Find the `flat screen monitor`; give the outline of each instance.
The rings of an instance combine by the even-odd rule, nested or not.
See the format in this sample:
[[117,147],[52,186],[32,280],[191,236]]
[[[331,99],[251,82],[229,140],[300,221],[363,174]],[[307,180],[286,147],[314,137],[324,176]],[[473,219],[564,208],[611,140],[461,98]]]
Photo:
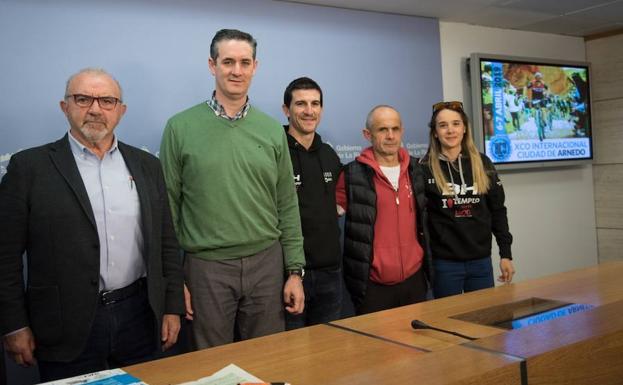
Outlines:
[[474,136],[478,146],[493,162],[498,168],[517,168],[542,167],[588,163],[593,159],[590,83],[590,63],[515,57],[475,53],[470,56],[469,65],[472,94]]

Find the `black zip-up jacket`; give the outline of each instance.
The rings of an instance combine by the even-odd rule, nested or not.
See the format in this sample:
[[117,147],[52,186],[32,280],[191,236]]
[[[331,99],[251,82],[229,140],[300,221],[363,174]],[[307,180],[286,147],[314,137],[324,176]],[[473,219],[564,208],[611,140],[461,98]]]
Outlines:
[[[316,132],[312,144],[307,151],[292,135],[287,134],[288,143],[293,167],[294,181],[297,191],[303,236],[306,262],[306,269],[327,269],[339,267],[341,263],[340,234],[336,205],[335,188],[342,165],[338,156],[328,144],[322,142],[321,136]],[[287,133],[289,126],[284,126]]]
[[505,204],[505,194],[502,184],[492,163],[486,155],[480,154],[486,171],[490,179],[491,186],[487,194],[480,194],[474,185],[471,164],[469,157],[462,155],[453,163],[440,157],[440,165],[448,181],[453,187],[455,194],[447,195],[442,195],[436,185],[426,158],[422,160],[426,181],[426,193],[428,201],[429,227],[433,257],[450,260],[464,261],[490,257],[492,245],[492,234],[495,235],[501,258],[512,259],[511,250],[512,236],[509,229]]

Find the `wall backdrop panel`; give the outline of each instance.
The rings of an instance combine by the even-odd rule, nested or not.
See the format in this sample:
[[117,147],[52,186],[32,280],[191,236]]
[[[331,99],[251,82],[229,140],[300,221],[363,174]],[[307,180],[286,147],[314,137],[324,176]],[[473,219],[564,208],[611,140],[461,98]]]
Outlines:
[[71,0],[44,1],[40,0],[0,0],[0,82],[3,98],[0,110],[0,176],[4,173],[11,154],[18,150],[53,140],[67,131],[67,123],[59,108],[67,77],[81,68],[94,66],[104,68],[117,77],[123,87],[128,110],[118,129],[119,138],[154,153],[158,150],[162,131],[168,116],[209,98],[215,84],[207,66],[209,46],[212,37],[219,28],[238,28],[252,33],[258,41],[259,67],[250,92],[252,102],[284,123],[281,107],[284,87],[295,77],[306,75],[318,80],[325,93],[325,113],[319,132],[333,145],[344,161],[350,161],[366,143],[361,136],[366,114],[375,104],[392,104],[402,113],[406,130],[405,145],[415,154],[421,154],[426,145],[426,122],[432,104],[442,98],[439,23],[433,19],[382,14],[262,0],[199,1],[141,0],[99,2]]

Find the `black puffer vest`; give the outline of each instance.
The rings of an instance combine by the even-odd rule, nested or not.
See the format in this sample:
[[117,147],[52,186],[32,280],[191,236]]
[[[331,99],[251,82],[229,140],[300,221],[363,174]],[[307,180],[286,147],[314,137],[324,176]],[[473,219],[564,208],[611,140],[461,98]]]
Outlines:
[[[369,277],[373,254],[374,227],[376,219],[376,193],[373,179],[374,175],[374,170],[368,166],[357,161],[353,161],[344,167],[344,174],[348,205],[345,221],[344,248],[344,273],[346,286],[351,296],[354,306],[357,307],[363,302]],[[423,268],[430,287],[433,277],[431,256],[427,223],[427,209],[425,193],[425,183],[421,169],[416,158],[412,157],[409,164],[409,173],[417,208],[416,212],[418,235],[418,239],[424,251]]]

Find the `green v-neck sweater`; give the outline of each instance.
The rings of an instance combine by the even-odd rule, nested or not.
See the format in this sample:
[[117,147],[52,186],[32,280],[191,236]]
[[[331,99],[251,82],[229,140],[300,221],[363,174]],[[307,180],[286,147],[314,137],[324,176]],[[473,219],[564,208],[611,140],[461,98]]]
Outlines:
[[177,114],[168,121],[163,134],[160,153],[174,223],[179,242],[185,251],[197,257],[209,260],[237,259],[255,254],[279,240],[283,248],[285,269],[295,269],[303,267],[305,263],[298,205],[286,137],[282,126],[275,120],[252,106],[244,118],[234,121],[216,116],[213,110],[204,102]]

